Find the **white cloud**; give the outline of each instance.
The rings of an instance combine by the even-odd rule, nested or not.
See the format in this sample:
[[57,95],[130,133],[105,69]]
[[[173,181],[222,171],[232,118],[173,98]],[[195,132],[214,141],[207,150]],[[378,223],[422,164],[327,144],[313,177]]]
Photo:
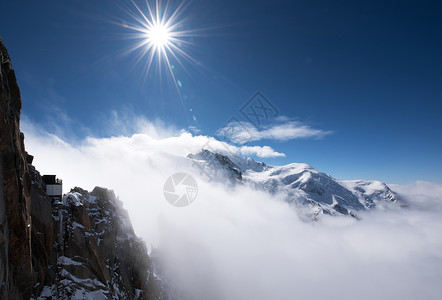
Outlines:
[[[324,217],[321,221],[311,224],[302,222],[298,217],[296,211],[277,196],[255,191],[243,186],[227,188],[219,184],[209,184],[195,174],[199,187],[197,200],[186,208],[175,208],[165,201],[161,192],[166,178],[176,172],[194,172],[191,163],[179,157],[195,151],[208,141],[216,147],[223,147],[222,143],[204,136],[194,136],[189,133],[176,131],[171,137],[170,130],[153,125],[143,133],[102,139],[93,138],[74,144],[39,130],[28,123],[23,128],[27,150],[35,156],[36,167],[43,173],[54,173],[63,179],[65,187],[81,186],[91,190],[96,184],[114,189],[128,210],[135,229],[146,241],[160,247],[160,252],[164,258],[163,268],[170,272],[170,281],[177,287],[180,299],[433,299],[439,299],[442,292],[442,232],[440,184],[418,183],[407,188],[395,187],[408,194],[409,209],[385,210],[363,214],[360,222],[350,218]],[[156,138],[145,132],[154,131]],[[413,197],[422,194],[426,197]]]
[[431,210],[438,211],[442,211],[442,201],[439,200],[442,198],[442,183],[422,181],[417,181],[412,183],[406,184],[389,184],[389,186],[395,190],[406,202],[409,205],[414,209]]
[[250,142],[262,140],[270,140],[285,141],[294,139],[309,138],[319,139],[333,132],[313,128],[298,121],[290,120],[286,118],[278,118],[276,123],[268,125],[264,125],[259,129],[248,122],[244,122],[235,120],[230,122],[218,131],[218,135],[225,137],[224,140],[228,140],[238,144],[244,144]]
[[276,152],[272,147],[268,146],[243,146],[239,148],[241,154],[247,156],[256,155],[256,156],[265,158],[270,157],[285,157],[285,154],[283,153]]
[[194,126],[188,126],[188,130],[193,133],[195,134],[199,134],[201,131],[198,127]]

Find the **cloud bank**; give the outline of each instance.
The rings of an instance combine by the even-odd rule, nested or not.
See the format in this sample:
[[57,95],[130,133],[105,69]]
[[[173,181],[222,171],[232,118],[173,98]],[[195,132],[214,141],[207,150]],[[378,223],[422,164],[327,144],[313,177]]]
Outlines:
[[[407,197],[408,209],[394,208],[360,214],[362,218],[359,222],[350,218],[326,217],[315,223],[302,222],[295,211],[277,195],[273,196],[241,186],[229,189],[219,184],[208,183],[201,179],[184,156],[196,151],[211,138],[168,129],[148,122],[137,134],[106,138],[91,138],[74,143],[38,129],[34,124],[24,123],[26,150],[35,156],[34,164],[44,174],[53,173],[63,179],[65,188],[80,186],[89,190],[98,185],[114,189],[129,211],[136,233],[159,249],[162,270],[179,299],[429,299],[439,299],[442,292],[442,221],[440,217],[442,210],[441,184],[419,182],[414,185],[394,187]],[[198,197],[190,206],[183,208],[172,207],[163,197],[162,188],[167,178],[175,172],[190,172],[197,179],[199,187]]]
[[263,125],[258,128],[249,122],[239,121],[235,119],[230,121],[218,131],[218,135],[227,137],[231,141],[236,144],[243,144],[256,141],[265,140],[287,141],[289,140],[305,138],[312,138],[316,139],[321,138],[332,133],[332,131],[327,131],[313,128],[310,126],[294,120],[291,120],[285,117],[276,118],[273,123]]

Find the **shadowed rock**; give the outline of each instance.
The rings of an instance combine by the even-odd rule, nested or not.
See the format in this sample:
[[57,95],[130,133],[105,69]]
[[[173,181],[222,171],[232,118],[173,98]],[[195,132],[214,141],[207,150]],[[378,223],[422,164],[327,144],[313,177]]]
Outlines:
[[20,118],[21,102],[20,93],[8,53],[0,37],[0,164],[1,176],[0,183],[1,187],[0,194],[0,299],[28,298],[31,294],[33,279],[31,257],[31,180],[26,160],[27,156],[24,147],[24,137],[20,130]]

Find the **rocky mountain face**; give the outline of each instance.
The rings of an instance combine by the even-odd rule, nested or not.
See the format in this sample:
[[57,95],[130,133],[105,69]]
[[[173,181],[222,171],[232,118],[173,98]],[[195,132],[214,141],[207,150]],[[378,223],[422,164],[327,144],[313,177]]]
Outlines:
[[[77,187],[63,197],[61,202],[55,201],[52,205],[50,222],[40,227],[41,231],[36,228],[36,236],[41,237],[35,241],[41,255],[47,268],[40,268],[39,275],[40,279],[34,287],[33,292],[33,299],[168,299],[161,282],[155,277],[150,259],[144,242],[135,235],[127,212],[123,207],[121,201],[117,199],[113,191],[97,187],[91,193]],[[40,179],[38,172],[34,171],[33,175],[35,190],[39,190]],[[53,236],[44,236],[48,228],[52,228]],[[40,194],[40,202],[46,203],[45,196]],[[47,251],[47,245],[51,245],[51,251]]]
[[32,157],[25,151],[23,135],[20,131],[20,112],[22,104],[19,89],[7,50],[0,39],[0,191],[0,299],[168,299],[167,295],[161,282],[156,277],[144,242],[135,235],[127,213],[112,191],[97,187],[90,193],[80,188],[75,188],[60,201],[55,201],[46,194],[40,173],[32,165]]
[[314,220],[323,214],[334,215],[348,215],[357,218],[357,212],[370,209],[389,203],[399,203],[398,197],[387,185],[378,181],[366,181],[362,180],[346,181],[338,180],[303,163],[294,163],[282,166],[273,166],[247,158],[230,154],[221,154],[204,149],[196,154],[189,154],[188,158],[198,165],[200,170],[204,170],[208,178],[224,183],[249,185],[253,188],[266,191],[272,194],[281,193],[285,196],[286,201],[298,207],[301,212],[307,211],[307,217]]
[[0,258],[0,299],[26,298],[30,296],[33,282],[33,277],[31,247],[31,179],[26,160],[27,156],[24,147],[24,137],[20,130],[20,112],[22,103],[19,90],[8,53],[0,38],[0,159]]

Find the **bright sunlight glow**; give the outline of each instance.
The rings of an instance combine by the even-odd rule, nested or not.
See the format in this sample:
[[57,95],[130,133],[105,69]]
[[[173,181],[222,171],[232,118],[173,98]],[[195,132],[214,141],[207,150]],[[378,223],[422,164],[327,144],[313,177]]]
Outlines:
[[172,78],[178,91],[179,89],[178,81],[173,71],[175,63],[185,68],[181,59],[194,63],[198,62],[183,50],[192,43],[186,40],[186,37],[191,37],[195,35],[196,30],[183,30],[185,23],[185,19],[181,17],[182,13],[185,8],[184,1],[173,9],[167,1],[165,5],[161,5],[161,0],[150,1],[146,0],[145,5],[140,6],[133,0],[131,2],[135,11],[128,11],[132,20],[120,25],[133,31],[128,37],[137,41],[127,52],[139,51],[139,55],[136,63],[141,64],[143,60],[145,64],[146,78],[153,62],[157,59],[158,65],[160,72],[162,66],[165,66]]
[[155,47],[159,48],[164,49],[164,47],[171,43],[170,42],[171,38],[170,30],[169,28],[162,24],[152,24],[154,25],[147,29],[146,38],[148,43],[153,45]]
[[[126,12],[129,17],[123,21],[119,20],[114,23],[128,30],[124,37],[136,41],[122,53],[126,55],[136,52],[135,67],[140,68],[145,72],[143,78],[144,82],[152,80],[153,76],[148,76],[151,70],[154,66],[158,66],[158,75],[154,77],[162,79],[163,74],[168,74],[176,90],[184,111],[188,112],[187,108],[184,104],[184,100],[181,94],[182,82],[176,77],[175,72],[176,68],[178,67],[188,73],[185,62],[191,65],[203,66],[185,51],[195,46],[193,37],[201,35],[202,29],[188,29],[189,25],[188,21],[189,19],[183,16],[183,12],[189,5],[190,1],[182,0],[182,2],[176,2],[172,3],[168,0],[131,0],[127,2]],[[195,122],[195,115],[193,119]]]

